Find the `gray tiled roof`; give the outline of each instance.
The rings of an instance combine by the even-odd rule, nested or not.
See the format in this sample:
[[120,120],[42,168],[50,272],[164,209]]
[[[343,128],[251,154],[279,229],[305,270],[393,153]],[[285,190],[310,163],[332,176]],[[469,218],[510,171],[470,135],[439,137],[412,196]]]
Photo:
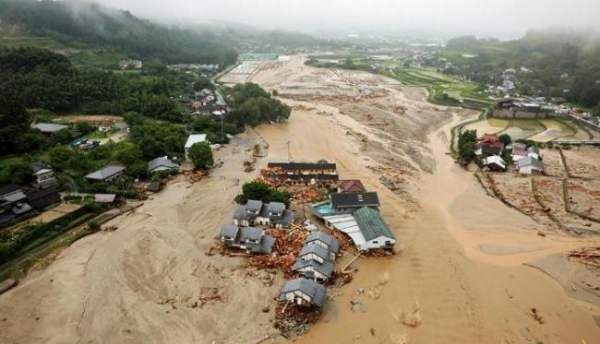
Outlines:
[[99,180],[104,180],[114,176],[124,171],[125,167],[118,165],[110,165],[91,173],[85,176],[86,179]]
[[285,294],[290,293],[296,291],[300,291],[309,296],[312,300],[311,299],[312,304],[318,307],[322,307],[325,300],[326,294],[326,288],[314,281],[303,278],[300,278],[288,281],[283,287],[280,293],[279,298],[280,301],[285,301]]
[[148,162],[148,171],[153,171],[156,169],[161,167],[165,169],[179,169],[179,165],[175,163],[169,159],[165,157],[159,157]]
[[266,207],[267,211],[271,213],[282,213],[286,208],[285,204],[280,202],[271,202],[266,205]]
[[258,213],[260,212],[263,206],[263,202],[259,200],[248,200],[245,206],[246,210],[247,210]]
[[[313,269],[319,272],[324,275],[328,278],[332,277],[335,270],[335,266],[333,262],[326,261],[321,264],[317,262],[313,261],[306,261],[299,258],[292,267],[292,270],[296,272],[307,267],[313,267]],[[307,277],[313,277],[310,273]]]
[[329,247],[330,251],[331,251],[337,254],[339,252],[340,244],[338,240],[322,231],[315,231],[311,233],[310,233],[305,240],[305,243],[310,243],[316,241],[320,241],[324,243]]
[[251,251],[254,253],[266,254],[270,254],[274,245],[276,240],[275,238],[268,235],[264,235],[259,245],[255,245],[251,247]]
[[235,210],[233,216],[234,219],[239,220],[248,220],[253,216],[247,212],[245,207],[243,206],[237,206]]
[[250,240],[255,241],[260,240],[260,238],[264,235],[264,231],[262,229],[253,227],[246,227],[240,229],[241,233],[240,236],[240,240],[243,242]]
[[298,257],[302,257],[311,253],[326,260],[330,260],[330,255],[331,251],[319,245],[304,245],[299,254]]
[[229,224],[221,226],[220,237],[227,237],[236,238],[239,231],[239,227],[234,225]]
[[331,199],[332,206],[335,208],[356,207],[379,207],[380,205],[378,196],[376,192],[366,192],[364,193],[335,193],[330,195]]

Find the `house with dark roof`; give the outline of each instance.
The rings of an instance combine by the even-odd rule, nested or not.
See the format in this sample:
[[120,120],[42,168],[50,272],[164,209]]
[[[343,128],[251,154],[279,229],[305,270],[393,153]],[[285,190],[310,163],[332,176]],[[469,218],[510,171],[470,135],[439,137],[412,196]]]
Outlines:
[[316,245],[320,246],[332,252],[337,255],[340,249],[340,244],[338,240],[322,231],[314,231],[308,235],[305,240],[305,246]]
[[271,226],[277,228],[282,228],[287,227],[293,222],[294,218],[293,212],[291,210],[287,210],[284,203],[276,202],[269,202],[271,203],[264,204],[260,213],[255,219],[254,221],[256,225],[267,226]]
[[241,226],[250,226],[252,225],[265,226],[277,228],[284,228],[293,223],[294,215],[292,211],[287,209],[284,203],[276,202],[272,202],[264,204],[262,201],[254,200],[248,200],[246,204],[242,206],[238,206],[234,212],[233,217],[234,224]]
[[335,272],[335,267],[334,263],[330,261],[326,261],[322,263],[319,263],[315,261],[298,259],[292,267],[292,271],[296,272],[302,277],[322,283],[327,282],[331,278],[332,278]]
[[326,288],[315,281],[303,278],[296,278],[298,279],[291,280],[285,283],[280,292],[278,298],[278,302],[287,302],[304,307],[312,307],[321,308],[325,302],[326,296]]
[[319,245],[304,245],[298,255],[298,259],[306,261],[314,261],[318,263],[322,264],[327,261],[334,261],[336,257],[336,253],[333,252],[328,249],[323,247]]
[[353,212],[353,216],[366,242],[365,247],[366,250],[377,249],[383,248],[384,249],[392,249],[396,242],[396,238],[380,215],[379,211],[368,207],[363,207]]
[[0,188],[0,226],[5,226],[10,224],[20,218],[31,215],[34,209],[28,202],[27,196],[22,188],[14,183]]
[[263,254],[271,254],[275,241],[274,237],[264,234],[264,230],[254,227],[245,227],[241,228],[235,225],[223,225],[218,238],[223,242],[226,247],[242,249],[250,253]]
[[376,192],[364,192],[362,193],[335,193],[330,195],[331,208],[335,213],[339,214],[350,213],[359,208],[365,207],[380,208],[380,202],[378,196]]
[[156,173],[165,172],[169,173],[178,172],[180,168],[180,166],[166,157],[159,157],[152,160],[148,162],[147,169],[149,173]]
[[340,180],[337,184],[337,192],[340,193],[362,193],[366,192],[366,190],[364,186],[360,180]]
[[124,166],[116,165],[110,165],[91,173],[85,176],[86,179],[93,182],[110,182],[114,180],[123,175],[126,168]]

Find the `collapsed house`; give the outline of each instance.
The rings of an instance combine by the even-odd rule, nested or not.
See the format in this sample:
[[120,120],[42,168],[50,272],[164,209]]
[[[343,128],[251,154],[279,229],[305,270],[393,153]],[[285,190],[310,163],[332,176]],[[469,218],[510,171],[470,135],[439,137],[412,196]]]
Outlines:
[[313,184],[328,186],[335,185],[339,179],[337,172],[337,165],[334,163],[330,163],[324,160],[314,163],[292,162],[272,162],[268,163],[269,172],[278,179],[287,184],[302,184],[306,185]]
[[236,248],[247,251],[248,253],[267,254],[271,253],[275,242],[275,238],[265,234],[262,229],[253,227],[239,227],[235,225],[223,225],[221,229],[219,237],[225,246],[229,248]]
[[279,302],[290,302],[296,305],[306,307],[312,307],[321,308],[323,305],[326,298],[326,288],[315,281],[303,278],[296,278],[298,279],[291,280],[285,283],[279,294],[278,299]]
[[254,200],[248,200],[246,204],[242,206],[238,206],[234,212],[233,219],[234,224],[240,226],[250,226],[254,225],[278,228],[285,228],[292,224],[294,219],[294,216],[292,211],[286,208],[285,204],[280,202],[272,202],[264,204],[262,201]]
[[337,184],[337,192],[340,193],[362,193],[366,192],[366,190],[364,186],[360,180],[340,180]]

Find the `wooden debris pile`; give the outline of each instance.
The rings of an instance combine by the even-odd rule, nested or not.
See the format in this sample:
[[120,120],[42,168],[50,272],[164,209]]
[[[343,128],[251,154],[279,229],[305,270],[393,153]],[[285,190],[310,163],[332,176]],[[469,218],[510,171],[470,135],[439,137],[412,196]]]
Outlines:
[[275,316],[274,327],[278,329],[284,338],[291,338],[303,335],[310,327],[310,325],[316,323],[320,317],[320,313],[314,310],[301,307],[295,307],[289,303],[283,304],[279,303],[275,310]]
[[288,277],[292,276],[292,267],[296,260],[298,255],[304,244],[305,239],[309,233],[302,226],[292,225],[291,229],[287,231],[275,229],[267,229],[264,233],[275,238],[275,243],[273,248],[273,252],[269,255],[255,256],[250,257],[249,264],[256,267],[264,269],[269,268],[275,268],[281,270]]
[[567,253],[567,257],[587,266],[595,268],[600,268],[600,247],[585,247],[587,248],[582,248],[571,251]]
[[183,174],[190,183],[194,183],[198,182],[204,178],[208,176],[208,172],[203,170],[196,170],[192,171],[183,171]]
[[250,160],[244,161],[243,165],[244,167],[244,171],[247,173],[251,172],[255,170],[256,158],[254,157]]

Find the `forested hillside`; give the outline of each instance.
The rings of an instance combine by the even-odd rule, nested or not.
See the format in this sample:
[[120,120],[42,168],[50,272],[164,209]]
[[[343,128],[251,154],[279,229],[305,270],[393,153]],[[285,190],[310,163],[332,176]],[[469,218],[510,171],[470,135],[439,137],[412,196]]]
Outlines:
[[112,47],[134,58],[145,59],[157,58],[166,63],[212,63],[227,65],[234,63],[238,57],[236,51],[223,44],[214,37],[187,30],[164,27],[136,17],[129,12],[109,9],[93,3],[70,0],[65,1],[35,0],[0,0],[0,17],[2,26],[14,26],[34,36],[48,36],[65,43],[82,42],[94,47]]
[[589,107],[600,106],[600,37],[594,33],[572,32],[565,30],[548,30],[546,31],[531,31],[521,39],[503,42],[495,39],[478,39],[472,36],[450,40],[443,55],[454,65],[450,71],[466,76],[475,81],[485,84],[499,80],[506,69],[516,69],[520,81],[517,86],[522,93],[552,97],[564,97],[570,101]]

